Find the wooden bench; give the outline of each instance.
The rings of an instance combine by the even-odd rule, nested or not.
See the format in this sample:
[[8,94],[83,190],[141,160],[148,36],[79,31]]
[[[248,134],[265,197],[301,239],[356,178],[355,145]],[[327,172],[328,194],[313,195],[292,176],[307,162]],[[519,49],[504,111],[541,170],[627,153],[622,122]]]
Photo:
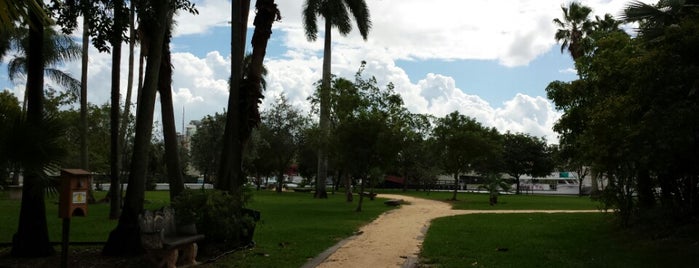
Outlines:
[[293,191],[296,192],[310,192],[315,189],[309,188],[293,188]]
[[389,206],[398,206],[402,204],[403,202],[403,200],[401,199],[391,199],[384,201],[384,205],[385,204]]
[[374,198],[375,198],[377,194],[375,193],[367,192],[363,192],[359,194],[362,196],[371,198],[370,199],[370,200],[374,200]]
[[[197,247],[196,242],[203,239],[205,235],[196,234],[196,230],[190,230],[187,232],[179,231],[176,224],[174,210],[170,207],[164,207],[155,211],[144,211],[139,217],[139,224],[141,232],[141,241],[143,246],[146,251],[146,257],[157,267],[177,267],[177,265],[196,265]],[[182,250],[182,258],[178,258],[180,254]]]

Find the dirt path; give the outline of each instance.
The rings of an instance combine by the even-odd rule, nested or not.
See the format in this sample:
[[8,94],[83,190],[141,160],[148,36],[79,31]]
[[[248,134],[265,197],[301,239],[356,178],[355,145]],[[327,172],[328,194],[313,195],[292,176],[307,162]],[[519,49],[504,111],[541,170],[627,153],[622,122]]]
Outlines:
[[374,221],[361,228],[357,235],[348,239],[329,249],[304,266],[308,268],[315,267],[356,267],[360,268],[369,267],[411,267],[416,263],[425,232],[433,219],[446,216],[481,213],[534,213],[597,212],[596,210],[572,211],[548,210],[544,211],[532,210],[453,210],[450,204],[443,202],[405,196],[383,194],[378,197],[393,199],[401,199],[409,203],[381,215]]

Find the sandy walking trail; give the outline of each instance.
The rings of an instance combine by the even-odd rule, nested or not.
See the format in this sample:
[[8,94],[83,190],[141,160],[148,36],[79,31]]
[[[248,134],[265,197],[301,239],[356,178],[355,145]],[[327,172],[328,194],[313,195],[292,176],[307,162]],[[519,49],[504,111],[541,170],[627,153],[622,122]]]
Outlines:
[[401,199],[408,203],[403,205],[399,208],[389,211],[381,215],[374,221],[361,228],[358,234],[339,243],[303,266],[308,268],[315,267],[356,267],[360,268],[371,267],[412,267],[416,263],[425,232],[434,218],[457,215],[483,213],[558,213],[581,212],[599,212],[595,210],[577,210],[573,211],[551,210],[453,210],[449,203],[400,195],[381,194],[377,197],[393,199]]

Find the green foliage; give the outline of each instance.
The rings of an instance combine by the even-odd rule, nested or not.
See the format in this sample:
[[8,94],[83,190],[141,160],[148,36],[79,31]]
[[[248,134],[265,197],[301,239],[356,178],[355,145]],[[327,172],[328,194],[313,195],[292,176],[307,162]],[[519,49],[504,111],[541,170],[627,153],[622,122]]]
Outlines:
[[220,149],[223,142],[222,138],[224,133],[226,117],[226,112],[220,114],[216,112],[213,116],[209,115],[201,119],[197,127],[197,132],[191,137],[192,142],[191,151],[192,163],[196,169],[202,172],[206,181],[215,181],[217,171],[220,161],[221,154]]
[[500,195],[500,191],[508,192],[510,189],[510,185],[508,181],[504,179],[498,174],[487,174],[485,177],[485,184],[479,186],[479,189],[487,190],[491,197]]
[[[407,110],[403,105],[403,100],[390,83],[383,88],[379,87],[375,77],[364,78],[363,73],[366,64],[363,62],[355,76],[354,83],[342,78],[334,80],[332,102],[333,121],[335,128],[333,132],[333,150],[337,163],[337,168],[351,175],[351,177],[365,181],[377,180],[396,164],[395,160],[400,150],[401,132],[406,122],[403,118],[408,114]],[[371,172],[375,176],[369,176]]]
[[520,193],[519,184],[519,177],[522,175],[529,175],[533,177],[540,177],[545,176],[554,170],[554,164],[553,159],[544,139],[533,137],[527,134],[519,133],[515,134],[507,132],[503,136],[503,152],[502,157],[503,171],[515,178],[517,182],[517,193]]
[[258,172],[257,176],[273,174],[277,176],[277,190],[281,191],[283,176],[299,153],[304,130],[309,126],[310,119],[304,116],[299,109],[293,106],[287,101],[286,97],[282,95],[269,110],[264,111],[262,115],[262,123],[258,128],[257,133],[261,141],[254,143],[259,146],[254,149],[257,154],[257,161],[253,160],[254,170]]
[[[471,172],[475,171],[481,173],[498,172],[500,167],[499,162],[502,147],[499,134],[495,128],[486,128],[474,119],[464,115],[462,115],[455,111],[437,120],[437,124],[433,131],[433,143],[434,149],[438,153],[437,158],[443,171],[448,174],[452,175],[456,178],[459,174]],[[454,187],[453,195],[451,199],[457,200],[457,187]],[[458,183],[458,179],[455,178],[454,183]]]
[[601,199],[608,207],[617,211],[623,224],[635,222],[632,218],[659,207],[671,212],[677,220],[685,220],[699,215],[699,186],[695,183],[699,172],[696,167],[699,156],[699,139],[696,133],[699,111],[697,88],[699,68],[699,59],[696,48],[699,43],[699,25],[695,8],[682,1],[662,1],[653,6],[633,1],[624,12],[626,21],[640,21],[640,36],[635,39],[620,31],[599,30],[593,34],[594,52],[576,59],[576,67],[581,78],[571,82],[552,82],[547,89],[547,94],[564,113],[554,128],[561,136],[561,148],[569,163],[579,166],[589,166],[593,174],[607,180],[607,186]]
[[249,207],[261,212],[262,219],[257,225],[254,238],[256,245],[254,249],[239,251],[226,256],[215,264],[219,267],[300,267],[309,260],[346,238],[351,236],[362,226],[375,219],[382,213],[393,208],[383,204],[383,200],[365,202],[361,213],[353,212],[356,204],[346,202],[343,195],[329,195],[327,200],[312,199],[308,193],[285,192],[280,194],[270,191],[255,191],[253,200],[249,203]]
[[[251,215],[239,210],[240,205],[236,205],[239,199],[225,192],[217,190],[210,190],[206,191],[198,190],[186,190],[175,199],[172,204],[176,212],[176,219],[179,224],[186,224],[195,223],[199,232],[206,236],[206,241],[213,243],[221,243],[232,247],[244,245],[249,242],[254,231],[256,223],[256,219]],[[245,193],[246,199],[249,199],[249,193]]]
[[[72,61],[79,58],[81,50],[80,46],[71,39],[70,36],[58,33],[51,28],[47,28],[44,32],[42,61],[45,67],[45,76],[49,78],[65,89],[73,95],[77,95],[80,87],[80,82],[61,70],[54,67],[68,61]],[[27,52],[29,48],[28,30],[22,29],[13,33],[14,35],[9,36],[11,47],[19,53],[8,62],[8,73],[10,81],[14,82],[21,77],[25,77],[27,73]]]

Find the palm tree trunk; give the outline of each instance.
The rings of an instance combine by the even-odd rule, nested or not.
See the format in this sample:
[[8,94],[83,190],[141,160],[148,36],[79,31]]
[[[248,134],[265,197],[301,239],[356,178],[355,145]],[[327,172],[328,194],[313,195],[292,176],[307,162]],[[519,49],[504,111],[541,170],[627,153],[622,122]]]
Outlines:
[[172,82],[172,70],[171,57],[169,45],[171,24],[165,34],[165,38],[162,49],[162,61],[160,67],[158,89],[160,94],[164,141],[165,149],[165,155],[170,188],[170,201],[174,200],[180,193],[184,191],[184,183],[179,155],[175,121],[174,116],[174,111],[171,88]]
[[240,189],[242,179],[242,146],[240,138],[240,128],[242,125],[240,121],[240,91],[242,76],[244,51],[245,45],[248,13],[250,0],[232,1],[231,54],[231,66],[230,89],[226,122],[223,141],[223,149],[221,153],[221,160],[217,177],[216,189],[238,193]]
[[[121,147],[119,146],[120,142],[119,128],[120,108],[120,77],[121,55],[121,43],[122,45],[121,31],[111,37],[112,51],[111,95],[110,122],[110,195],[113,197],[119,194],[119,187],[112,187],[120,183],[121,161],[120,153]],[[114,8],[114,29],[120,29],[123,22],[123,15],[120,8]],[[114,5],[118,7],[124,4],[122,1],[116,1]]]
[[87,140],[87,109],[88,111],[87,102],[87,86],[88,64],[89,33],[88,29],[88,18],[83,18],[82,49],[81,83],[80,96],[80,167],[88,171],[89,167],[88,149]]
[[[80,95],[80,122],[79,126],[80,144],[80,168],[84,170],[89,170],[89,159],[87,138],[88,136],[88,123],[87,115],[88,111],[87,94],[88,57],[89,45],[89,26],[87,16],[83,16],[82,50],[82,56]],[[88,203],[92,204],[96,202],[93,194],[92,187],[89,187],[87,195]]]
[[328,164],[328,147],[330,127],[329,116],[330,95],[331,63],[331,27],[332,25],[329,19],[325,19],[325,31],[324,52],[322,72],[322,78],[320,92],[320,116],[319,125],[321,132],[321,137],[320,146],[318,152],[318,167],[316,179],[316,192],[314,196],[316,198],[328,198],[325,186],[327,178]]
[[[11,255],[18,257],[40,257],[52,255],[54,250],[49,241],[44,194],[44,188],[39,175],[41,167],[25,167],[25,172],[19,220],[17,232],[13,235]],[[43,40],[44,27],[36,14],[32,13],[30,17],[32,22],[29,28],[29,48],[27,52],[27,82],[26,86],[27,102],[27,124],[40,125],[44,114],[43,104],[44,92],[43,86],[44,82],[44,69],[42,55],[44,41]]]
[[[148,151],[152,135],[152,126],[154,114],[155,99],[162,56],[162,49],[151,49],[148,56],[145,77],[142,92],[138,102],[139,106],[136,116],[136,130],[133,154],[128,182],[129,186],[127,189],[122,213],[117,226],[110,234],[106,245],[103,250],[103,254],[110,256],[124,256],[141,254],[143,250],[141,244],[137,218],[143,207],[148,158]],[[164,40],[165,25],[168,25],[167,19],[172,17],[168,15],[171,11],[170,0],[154,1],[155,23],[149,24],[150,48],[162,48]]]
[[[124,111],[121,118],[121,124],[119,138],[119,143],[122,147],[120,148],[122,157],[122,166],[124,162],[123,157],[125,153],[127,129],[129,124],[131,101],[133,85],[134,52],[135,36],[134,22],[135,6],[133,1],[130,2],[129,25],[129,33],[130,37],[129,48],[129,59],[127,86],[127,92],[125,100]],[[119,219],[121,212],[121,186],[120,181],[112,181],[110,185],[110,206],[109,219]]]

